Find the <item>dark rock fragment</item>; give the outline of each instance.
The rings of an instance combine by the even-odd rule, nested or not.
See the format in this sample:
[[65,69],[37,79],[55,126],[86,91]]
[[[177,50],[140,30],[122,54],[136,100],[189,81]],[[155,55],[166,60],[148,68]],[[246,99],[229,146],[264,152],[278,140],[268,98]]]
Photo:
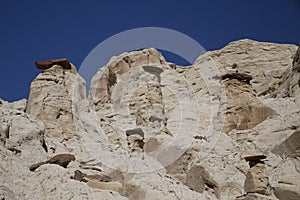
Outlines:
[[71,65],[67,58],[60,58],[62,59],[57,59],[45,61],[36,61],[35,64],[38,69],[40,69],[45,70],[50,68],[54,65],[59,65],[63,67],[63,69],[71,69]]
[[126,130],[126,136],[137,135],[142,136],[140,137],[144,138],[144,133],[142,129],[140,128],[135,128],[137,129]]
[[42,165],[47,164],[56,164],[61,166],[65,168],[67,168],[67,167],[70,162],[75,160],[75,156],[70,154],[61,154],[57,155],[51,158],[47,161],[45,162],[41,162],[31,165],[29,168],[30,171],[34,171],[39,167]]

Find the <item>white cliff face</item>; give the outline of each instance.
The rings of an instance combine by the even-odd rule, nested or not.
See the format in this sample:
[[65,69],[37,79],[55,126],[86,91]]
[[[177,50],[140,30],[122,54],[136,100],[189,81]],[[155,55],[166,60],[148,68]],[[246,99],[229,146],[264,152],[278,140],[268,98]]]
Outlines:
[[290,45],[258,42],[250,40],[241,40],[230,43],[224,48],[201,55],[192,66],[182,67],[167,62],[159,52],[154,49],[148,49],[126,53],[112,58],[107,65],[99,69],[92,80],[88,98],[85,97],[85,83],[71,64],[65,59],[41,63],[38,68],[45,69],[31,84],[29,100],[10,103],[0,100],[0,199],[147,199],[189,199],[299,199],[300,143],[299,61],[300,53],[295,45]]

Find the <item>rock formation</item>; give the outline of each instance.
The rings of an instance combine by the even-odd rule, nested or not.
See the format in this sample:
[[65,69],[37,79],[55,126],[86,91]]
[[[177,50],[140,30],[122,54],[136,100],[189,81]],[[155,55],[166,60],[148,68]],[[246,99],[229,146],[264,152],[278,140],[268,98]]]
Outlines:
[[72,67],[70,62],[65,58],[60,58],[62,59],[58,59],[46,61],[36,61],[35,64],[38,69],[44,69],[42,70],[48,69],[55,65],[58,65],[63,67],[63,69],[71,69],[71,67]]
[[75,156],[70,154],[60,154],[58,155],[57,155],[44,162],[41,162],[31,165],[29,168],[30,171],[34,171],[35,170],[39,167],[45,164],[56,164],[65,168],[67,168],[67,167],[70,162],[75,160]]
[[29,99],[10,103],[0,99],[0,199],[128,199],[132,200],[177,199],[199,200],[204,199],[234,199],[241,200],[262,199],[287,200],[300,199],[300,69],[300,48],[294,45],[259,42],[251,40],[241,40],[230,43],[222,49],[204,53],[190,66],[183,67],[167,62],[160,52],[152,48],[125,53],[114,57],[93,76],[87,98],[85,88],[85,82],[77,72],[76,67],[66,59],[35,62],[38,69],[44,70],[31,82]]
[[75,127],[73,117],[72,104],[79,102],[85,98],[85,82],[78,74],[76,68],[69,62],[70,68],[65,68],[65,60],[46,61],[49,68],[45,67],[45,71],[37,76],[31,83],[30,92],[26,112],[35,119],[43,121],[45,126],[45,138],[49,152],[49,153],[53,153],[53,156],[58,153],[64,153],[70,151],[65,148],[73,148],[68,146],[68,144],[75,136]]

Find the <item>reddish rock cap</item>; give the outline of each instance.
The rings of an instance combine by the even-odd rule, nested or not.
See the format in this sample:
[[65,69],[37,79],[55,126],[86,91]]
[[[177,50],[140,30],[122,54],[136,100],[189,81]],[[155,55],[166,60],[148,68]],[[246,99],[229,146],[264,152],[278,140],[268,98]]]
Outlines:
[[54,65],[59,65],[63,67],[63,69],[71,69],[71,65],[67,58],[59,58],[61,59],[57,59],[45,61],[36,61],[35,64],[38,69],[40,69],[45,70],[50,68]]

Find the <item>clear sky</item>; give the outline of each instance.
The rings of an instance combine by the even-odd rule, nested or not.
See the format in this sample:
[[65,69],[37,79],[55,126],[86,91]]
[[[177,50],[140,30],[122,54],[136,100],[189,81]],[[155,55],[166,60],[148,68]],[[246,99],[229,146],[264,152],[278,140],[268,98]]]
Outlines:
[[[74,64],[79,67],[89,52],[102,41],[113,35],[126,30],[141,27],[162,27],[179,31],[191,37],[200,43],[207,50],[219,49],[231,41],[246,38],[262,41],[268,41],[280,43],[300,44],[300,0],[253,0],[249,1],[233,0],[193,0],[177,1],[161,0],[117,1],[111,0],[107,1],[57,0],[34,1],[30,0],[22,1],[13,0],[7,1],[2,0],[0,4],[1,37],[0,42],[1,46],[0,53],[1,62],[0,85],[0,98],[10,101],[28,97],[30,83],[40,71],[34,67],[34,61],[66,57]],[[182,62],[174,57],[167,57],[171,62]]]

